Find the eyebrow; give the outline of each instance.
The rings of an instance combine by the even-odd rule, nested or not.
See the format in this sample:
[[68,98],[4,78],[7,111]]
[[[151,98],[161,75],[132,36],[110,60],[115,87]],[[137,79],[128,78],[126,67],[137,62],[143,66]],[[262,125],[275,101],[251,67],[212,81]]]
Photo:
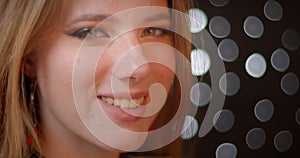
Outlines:
[[[70,26],[79,22],[89,21],[93,21],[100,22],[112,15],[104,14],[83,14],[78,17],[72,20],[71,21],[71,22],[66,25],[69,26]],[[156,14],[152,16],[150,16],[144,19],[145,22],[151,22],[159,20],[168,20],[169,22],[170,18],[171,18],[169,13],[158,13],[160,14]]]
[[81,15],[78,17],[74,19],[69,23],[68,22],[67,26],[70,26],[76,23],[86,21],[95,21],[99,22],[110,16],[111,15],[101,14],[84,14],[82,15]]

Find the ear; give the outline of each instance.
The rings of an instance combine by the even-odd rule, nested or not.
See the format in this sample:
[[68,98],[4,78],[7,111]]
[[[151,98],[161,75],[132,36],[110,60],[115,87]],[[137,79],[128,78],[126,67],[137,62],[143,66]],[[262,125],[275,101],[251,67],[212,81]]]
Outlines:
[[36,76],[36,70],[35,65],[31,57],[29,56],[30,57],[25,57],[22,62],[22,73],[26,76],[30,78],[35,78]]

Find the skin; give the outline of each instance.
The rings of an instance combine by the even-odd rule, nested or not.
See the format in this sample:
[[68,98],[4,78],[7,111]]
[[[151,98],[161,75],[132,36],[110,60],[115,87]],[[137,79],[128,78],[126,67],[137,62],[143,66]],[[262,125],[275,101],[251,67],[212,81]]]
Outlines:
[[[145,6],[160,6],[167,7],[167,1],[163,0],[131,0],[125,3],[120,0],[74,0],[66,2],[68,3],[62,20],[57,22],[55,31],[51,32],[51,36],[46,37],[48,42],[40,45],[38,49],[33,52],[31,57],[33,65],[27,66],[25,73],[38,81],[38,86],[37,90],[40,109],[40,120],[41,140],[43,151],[43,156],[48,158],[57,157],[72,157],[76,158],[85,157],[107,157],[111,158],[118,157],[120,152],[119,148],[135,149],[142,145],[145,139],[145,135],[135,137],[135,132],[146,132],[157,115],[141,118],[133,117],[119,111],[115,112],[111,107],[103,105],[103,102],[99,99],[101,96],[118,97],[129,97],[133,98],[141,96],[145,98],[144,104],[149,104],[151,100],[149,89],[153,83],[160,83],[168,93],[175,74],[167,67],[161,64],[147,62],[147,55],[143,54],[136,46],[150,42],[154,42],[172,46],[171,36],[159,29],[155,29],[139,28],[123,33],[110,43],[97,58],[94,69],[90,70],[93,74],[82,75],[81,82],[86,84],[94,90],[95,94],[91,96],[79,95],[80,99],[96,102],[98,106],[94,106],[94,104],[87,104],[80,107],[96,115],[94,120],[89,116],[85,118],[80,117],[74,101],[74,90],[72,87],[74,65],[79,60],[76,55],[81,51],[86,51],[85,53],[93,51],[93,47],[82,47],[82,42],[93,43],[98,42],[99,48],[105,45],[105,41],[109,39],[107,35],[121,30],[129,20],[125,18],[118,19],[113,24],[109,22],[99,26],[104,29],[105,33],[100,31],[95,34],[88,34],[86,41],[79,32],[86,28],[98,27],[99,19],[92,19],[78,20],[82,15],[89,14],[100,14],[111,15],[130,8]],[[154,20],[146,24],[153,27],[159,26],[169,27],[170,23],[167,19]],[[161,59],[170,61],[169,65],[174,66],[174,56],[167,53],[160,53],[155,57]],[[119,128],[134,132],[125,135],[123,130],[115,130]],[[120,63],[123,69],[114,69],[117,62]],[[82,94],[91,94],[81,88]],[[110,144],[108,144],[101,138],[108,138]],[[127,60],[121,60],[124,54]],[[82,58],[81,63],[85,65]]]

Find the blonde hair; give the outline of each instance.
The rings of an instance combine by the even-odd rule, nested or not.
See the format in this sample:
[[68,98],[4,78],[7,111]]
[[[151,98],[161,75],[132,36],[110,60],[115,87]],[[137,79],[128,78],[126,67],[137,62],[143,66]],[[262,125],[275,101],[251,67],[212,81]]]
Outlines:
[[25,157],[29,157],[30,151],[30,147],[26,141],[27,136],[32,136],[33,142],[38,150],[40,148],[37,137],[34,133],[32,110],[33,107],[28,106],[28,101],[26,98],[28,91],[25,87],[25,77],[22,72],[24,68],[23,62],[25,61],[27,55],[31,52],[42,42],[42,38],[53,23],[53,21],[47,19],[55,19],[53,17],[59,13],[59,4],[57,1],[49,0],[2,0],[0,3],[0,33],[2,37],[0,40],[0,91],[1,95],[0,100],[0,135],[0,157],[12,158]]
[[[41,151],[38,138],[34,131],[34,117],[33,115],[34,107],[29,106],[28,93],[30,93],[26,81],[25,82],[26,77],[23,72],[24,70],[24,62],[29,62],[28,57],[31,52],[35,50],[49,33],[57,18],[62,13],[63,7],[62,1],[50,0],[0,0],[0,32],[1,36],[0,41],[0,122],[0,157],[10,158],[29,157],[31,150],[31,144],[27,144],[26,137],[31,136],[33,140],[33,144],[36,150]],[[172,0],[172,5],[174,9],[184,12],[190,7],[192,3],[185,0]],[[179,50],[186,52],[185,56],[189,58],[188,46],[183,38],[175,38],[175,46],[180,47]]]

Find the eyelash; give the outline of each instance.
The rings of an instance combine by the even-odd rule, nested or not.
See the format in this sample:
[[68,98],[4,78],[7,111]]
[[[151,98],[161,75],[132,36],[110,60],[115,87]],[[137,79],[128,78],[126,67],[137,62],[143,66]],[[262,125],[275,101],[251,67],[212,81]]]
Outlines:
[[109,36],[105,31],[100,28],[84,28],[82,29],[77,31],[71,34],[71,36],[81,39],[87,38],[88,39],[95,38],[99,38],[94,35],[92,37],[91,33],[99,33],[103,34],[100,36],[104,37],[109,38]]
[[[144,28],[143,33],[145,33],[145,31],[155,30],[155,31],[159,31],[161,32],[157,35],[152,35],[158,37],[162,37],[166,35],[170,35],[171,33],[168,29],[159,27],[149,27],[145,29]],[[142,35],[142,37],[145,37],[145,35]],[[153,32],[155,33],[157,32]]]
[[[110,35],[100,28],[85,28],[78,30],[71,34],[70,35],[77,38],[81,39],[85,39],[102,38],[110,38]],[[151,36],[160,37],[164,37],[166,35],[170,35],[171,32],[167,29],[159,27],[148,27],[148,28],[143,29],[141,37]],[[98,38],[97,33],[101,33],[101,34]],[[151,34],[149,35],[145,35],[145,33]],[[154,32],[150,32],[148,31],[153,31],[154,29]],[[157,31],[160,31],[158,34]],[[149,32],[144,32],[147,31]]]

